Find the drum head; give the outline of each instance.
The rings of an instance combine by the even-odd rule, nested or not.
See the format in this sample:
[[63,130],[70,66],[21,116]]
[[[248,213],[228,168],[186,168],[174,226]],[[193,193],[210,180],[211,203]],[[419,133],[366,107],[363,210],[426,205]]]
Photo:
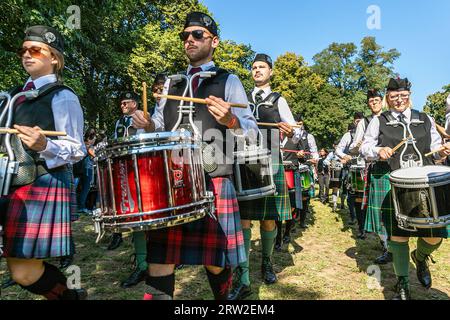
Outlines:
[[393,171],[390,175],[390,179],[392,182],[415,183],[437,183],[441,182],[450,181],[450,167],[434,165],[434,166],[415,167],[409,168],[404,168]]

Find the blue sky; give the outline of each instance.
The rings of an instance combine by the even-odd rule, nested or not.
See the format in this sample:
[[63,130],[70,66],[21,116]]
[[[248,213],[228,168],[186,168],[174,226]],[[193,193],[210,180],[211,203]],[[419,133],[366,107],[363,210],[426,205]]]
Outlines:
[[[413,101],[416,109],[422,109],[428,95],[440,90],[444,85],[450,84],[450,0],[417,1],[399,0],[306,0],[280,0],[276,1],[260,0],[201,0],[208,8],[220,25],[222,38],[251,45],[252,49],[258,52],[265,52],[274,58],[288,51],[302,55],[311,66],[312,57],[333,42],[353,42],[359,45],[361,39],[366,36],[375,36],[378,43],[386,49],[396,48],[402,55],[395,63],[395,70],[403,77],[407,76],[413,84]],[[381,14],[381,30],[370,30],[367,26],[367,21],[370,16],[366,11],[370,5],[379,6]]]

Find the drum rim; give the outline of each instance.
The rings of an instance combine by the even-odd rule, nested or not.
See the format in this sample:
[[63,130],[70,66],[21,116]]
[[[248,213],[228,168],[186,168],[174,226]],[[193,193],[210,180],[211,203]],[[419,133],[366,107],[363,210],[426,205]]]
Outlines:
[[[440,175],[429,177],[430,176],[420,177],[399,177],[394,175],[402,170],[409,169],[412,168],[402,168],[391,172],[389,176],[389,181],[397,186],[410,185],[413,187],[415,186],[419,189],[419,185],[427,187],[428,186],[437,186],[444,185],[449,183],[450,173],[450,169],[446,173],[445,171],[441,172],[435,172]],[[415,167],[418,168],[422,168],[426,167],[430,168],[435,167],[439,167],[446,168],[446,166],[442,166],[432,165],[434,166]],[[429,172],[432,173],[434,172]]]

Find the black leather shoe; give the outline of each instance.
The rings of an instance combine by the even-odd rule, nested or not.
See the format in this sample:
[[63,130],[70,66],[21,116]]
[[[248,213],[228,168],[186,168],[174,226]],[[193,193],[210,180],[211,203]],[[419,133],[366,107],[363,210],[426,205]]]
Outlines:
[[113,233],[110,244],[109,245],[107,249],[108,250],[114,250],[118,248],[122,243],[123,242],[122,235],[121,233]]
[[176,270],[180,270],[184,268],[184,265],[183,264],[179,264],[175,266],[175,268]]
[[238,300],[242,300],[251,295],[252,294],[251,287],[247,285],[239,283],[237,286],[233,287],[233,288],[228,295],[227,300],[232,300],[230,301]]
[[15,285],[18,284],[11,278],[9,278],[9,279],[2,283],[1,288],[1,289],[5,289]]
[[262,268],[262,277],[265,283],[268,284],[272,284],[277,282],[277,277],[273,270],[272,262],[271,262],[270,258],[263,258],[262,265],[261,270]]
[[417,277],[420,283],[427,289],[431,288],[432,284],[432,279],[427,260],[431,258],[431,260],[434,264],[434,260],[429,256],[426,256],[425,260],[421,262],[417,260],[416,253],[417,250],[413,250],[415,251],[411,252],[411,257],[416,266],[416,269]]
[[409,285],[403,280],[399,279],[396,285],[395,289],[396,293],[392,300],[411,300]]
[[71,256],[65,256],[60,258],[60,262],[59,269],[65,269],[69,267],[72,263],[74,258],[73,255],[69,255]]
[[285,235],[283,238],[283,243],[285,244],[289,244],[291,241],[291,237],[289,235]]
[[124,288],[129,288],[134,286],[145,280],[147,274],[147,270],[139,270],[137,267],[126,280],[121,283],[121,287]]
[[383,265],[393,261],[392,254],[386,250],[385,250],[381,256],[377,257],[374,261],[375,264]]
[[75,290],[77,294],[78,298],[77,300],[87,300],[88,294],[86,289],[82,288],[78,289],[75,289]]

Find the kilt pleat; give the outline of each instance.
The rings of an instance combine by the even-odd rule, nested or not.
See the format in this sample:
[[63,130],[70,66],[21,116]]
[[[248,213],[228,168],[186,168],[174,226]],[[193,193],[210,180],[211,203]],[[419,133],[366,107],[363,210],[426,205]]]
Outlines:
[[386,234],[389,236],[412,237],[436,237],[447,238],[448,234],[447,228],[442,228],[418,229],[418,231],[407,231],[399,228],[397,220],[395,216],[395,211],[391,191],[391,187],[389,179],[390,173],[390,169],[387,163],[378,163],[373,166],[371,178],[368,206],[365,228],[367,232],[374,232],[378,234]]
[[219,221],[217,221],[207,215],[203,218],[186,224],[157,230],[147,231],[147,259],[148,263],[167,264],[208,265],[221,267],[230,266],[234,267],[246,261],[246,257],[238,204],[235,189],[231,179],[224,177],[213,178],[208,189],[213,191],[215,199],[214,203],[216,210],[215,214]]
[[288,189],[285,177],[284,167],[282,163],[274,161],[273,166],[272,164],[274,175],[274,182],[276,186],[276,194],[262,198],[248,201],[239,201],[239,208],[241,215],[241,219],[248,220],[269,220],[284,221],[292,219],[291,206]]
[[3,215],[5,247],[4,256],[9,257],[28,259],[34,258],[39,259],[65,256],[73,254],[70,244],[71,238],[71,205],[72,201],[71,184],[72,174],[68,171],[61,171],[53,173],[49,173],[39,177],[34,183],[12,189],[9,195],[0,199],[0,208]]

